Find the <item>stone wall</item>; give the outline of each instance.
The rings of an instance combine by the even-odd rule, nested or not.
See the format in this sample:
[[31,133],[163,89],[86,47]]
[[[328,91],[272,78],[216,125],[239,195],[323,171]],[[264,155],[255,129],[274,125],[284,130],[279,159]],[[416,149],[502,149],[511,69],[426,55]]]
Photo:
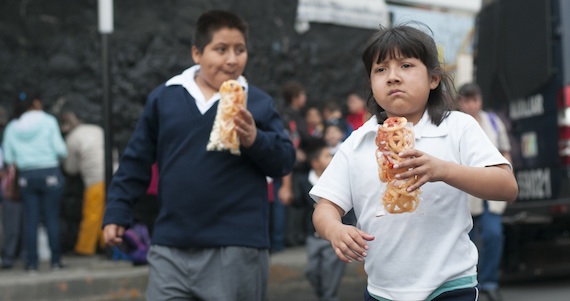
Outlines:
[[[250,23],[249,59],[245,74],[249,81],[267,91],[280,103],[280,86],[288,80],[297,79],[306,85],[310,104],[332,97],[342,104],[346,94],[353,89],[363,89],[366,79],[360,58],[363,43],[372,32],[368,30],[325,24],[313,24],[307,33],[300,35],[293,30],[297,1],[263,0],[235,1],[229,0],[119,0],[114,2],[114,32],[109,36],[113,114],[113,134],[115,146],[122,150],[134,127],[146,100],[146,95],[156,86],[192,65],[190,51],[193,26],[200,13],[208,9],[226,9],[236,12]],[[47,112],[55,112],[63,104],[75,107],[87,122],[102,123],[101,40],[97,25],[97,0],[74,1],[56,0],[3,0],[0,5],[0,104],[11,111],[11,104],[21,86],[36,86],[41,93]]]

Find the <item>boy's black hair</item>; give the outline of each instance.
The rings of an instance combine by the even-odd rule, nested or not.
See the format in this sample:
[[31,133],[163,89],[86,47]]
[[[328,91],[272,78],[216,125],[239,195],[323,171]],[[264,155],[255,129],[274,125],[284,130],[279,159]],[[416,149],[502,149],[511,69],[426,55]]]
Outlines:
[[322,151],[322,150],[327,148],[327,146],[324,140],[315,138],[310,140],[310,142],[306,145],[304,149],[307,157],[307,162],[311,162],[318,159]]
[[[368,76],[370,76],[372,67],[375,62],[378,63],[388,58],[394,58],[398,55],[406,57],[419,59],[427,68],[429,77],[434,75],[442,77],[438,87],[430,91],[427,106],[427,110],[433,124],[438,125],[448,116],[450,111],[457,110],[457,106],[452,97],[454,86],[450,75],[446,73],[440,63],[437,48],[434,40],[431,36],[419,29],[411,26],[407,23],[400,25],[396,25],[392,27],[381,27],[368,41],[362,56],[362,59]],[[379,123],[383,123],[387,116],[384,109],[378,105],[370,92],[370,95],[367,100],[367,107],[370,113],[376,115]],[[419,25],[422,25],[428,29],[428,26],[419,22],[413,22]]]
[[293,99],[294,98],[298,96],[302,93],[306,91],[304,87],[300,82],[296,81],[290,81],[283,85],[281,91],[282,89],[282,93],[283,99],[284,101],[287,106],[291,104]]
[[202,14],[197,21],[196,26],[194,31],[193,44],[195,46],[202,52],[203,52],[206,45],[210,43],[215,32],[223,28],[237,29],[242,33],[246,42],[248,41],[249,27],[247,22],[237,15],[231,12],[219,10],[212,10]]

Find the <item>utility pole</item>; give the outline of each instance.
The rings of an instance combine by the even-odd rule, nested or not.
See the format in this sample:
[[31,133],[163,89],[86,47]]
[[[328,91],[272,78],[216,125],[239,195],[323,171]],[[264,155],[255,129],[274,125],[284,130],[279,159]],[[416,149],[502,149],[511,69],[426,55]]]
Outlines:
[[110,91],[109,44],[109,36],[113,31],[113,0],[98,0],[98,10],[99,32],[101,35],[101,66],[102,82],[103,98],[102,103],[104,138],[105,168],[105,178],[106,190],[109,186],[113,172],[113,168],[112,149],[113,145],[112,132],[112,107]]

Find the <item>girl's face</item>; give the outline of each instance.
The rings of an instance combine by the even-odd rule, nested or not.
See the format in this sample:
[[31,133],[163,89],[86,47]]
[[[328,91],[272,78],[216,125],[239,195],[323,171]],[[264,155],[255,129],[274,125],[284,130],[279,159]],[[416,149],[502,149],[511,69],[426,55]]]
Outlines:
[[306,115],[306,123],[310,125],[315,126],[321,124],[322,124],[322,118],[321,114],[319,110],[315,108],[311,108],[307,110]]
[[340,128],[336,126],[328,126],[325,130],[323,138],[324,138],[325,142],[328,146],[333,146],[333,147],[337,145],[343,141],[345,135],[344,134]]
[[245,38],[239,30],[231,28],[223,28],[213,33],[212,40],[204,48],[202,53],[195,45],[192,49],[192,57],[195,63],[201,66],[200,70],[196,77],[197,83],[208,100],[208,95],[216,93],[223,82],[232,79],[237,79],[244,71],[248,57]]
[[430,92],[438,86],[440,81],[440,76],[430,76],[428,72],[427,68],[421,60],[414,58],[406,58],[396,53],[396,58],[388,57],[383,61],[379,63],[374,62],[372,66],[370,77],[371,85],[374,98],[378,104],[384,109],[389,117],[395,116],[404,117],[415,124],[420,120],[425,110]]

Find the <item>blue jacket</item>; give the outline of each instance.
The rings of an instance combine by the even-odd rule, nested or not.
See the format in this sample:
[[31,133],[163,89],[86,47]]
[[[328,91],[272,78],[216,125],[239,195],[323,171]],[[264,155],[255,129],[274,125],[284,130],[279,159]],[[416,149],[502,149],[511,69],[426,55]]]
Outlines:
[[24,113],[19,119],[15,119],[9,122],[5,130],[4,135],[3,147],[4,153],[4,161],[8,164],[14,163],[19,170],[28,170],[59,167],[61,159],[67,157],[67,149],[57,121],[55,117],[39,110],[32,110]]
[[247,103],[247,108],[254,117],[258,131],[254,144],[248,149],[242,148],[240,157],[225,151],[205,151],[216,114],[218,104],[213,105],[203,116],[199,111],[192,96],[180,85],[167,86],[161,85],[150,94],[142,116],[123,154],[117,171],[108,190],[106,211],[104,223],[128,226],[133,223],[132,208],[136,201],[144,195],[151,178],[151,165],[157,160],[159,169],[158,200],[160,204],[160,210],[152,235],[152,243],[179,248],[202,247],[241,246],[260,248],[269,248],[269,207],[266,176],[280,177],[291,172],[295,159],[295,150],[285,133],[271,96],[249,84]]

